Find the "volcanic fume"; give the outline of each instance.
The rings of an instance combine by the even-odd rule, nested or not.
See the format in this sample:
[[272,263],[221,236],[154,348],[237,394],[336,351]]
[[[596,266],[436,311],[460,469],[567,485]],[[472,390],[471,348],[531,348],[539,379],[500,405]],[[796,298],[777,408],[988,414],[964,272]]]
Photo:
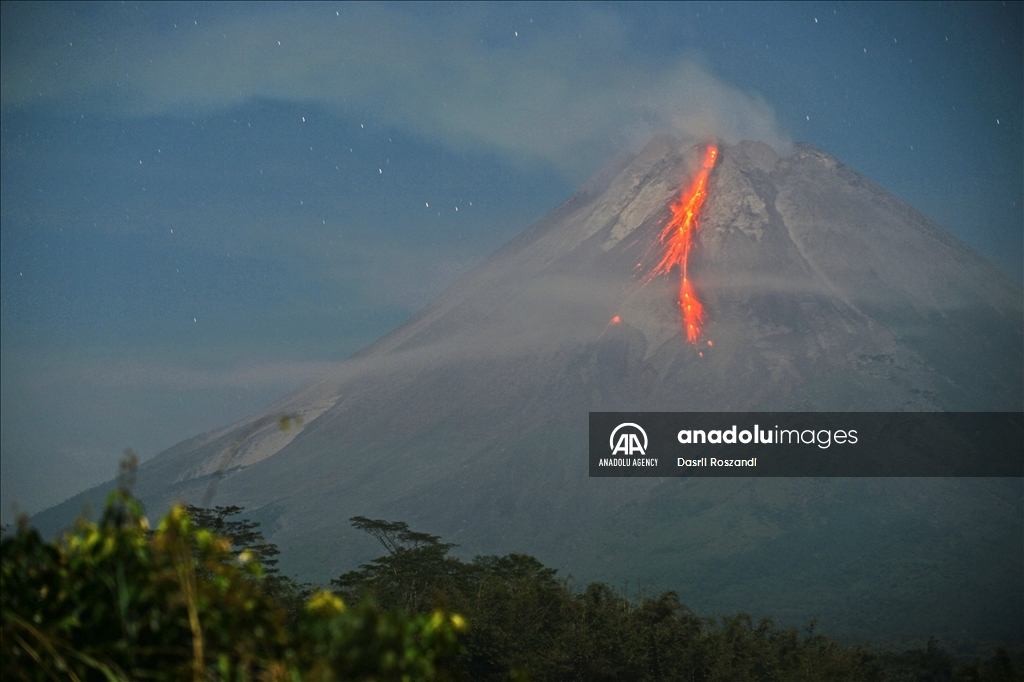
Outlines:
[[[977,254],[910,207],[820,150],[800,143],[787,158],[758,141],[711,147],[666,136],[653,139],[637,156],[619,158],[559,207],[475,268],[406,324],[340,365],[332,375],[238,424],[184,441],[141,466],[137,489],[154,514],[175,498],[198,502],[219,476],[215,504],[242,504],[304,579],[325,581],[369,558],[374,550],[347,522],[354,515],[400,520],[456,543],[466,555],[526,552],[579,581],[647,582],[657,589],[673,589],[698,612],[750,612],[797,624],[817,614],[825,632],[870,638],[968,632],[981,639],[1024,638],[1024,531],[1019,479],[589,479],[587,460],[588,411],[892,411],[1021,410],[1024,403],[1024,310],[1022,291]],[[101,488],[36,516],[40,528],[53,530],[89,505],[100,507]],[[303,415],[304,429],[282,432],[269,417],[285,412]]]

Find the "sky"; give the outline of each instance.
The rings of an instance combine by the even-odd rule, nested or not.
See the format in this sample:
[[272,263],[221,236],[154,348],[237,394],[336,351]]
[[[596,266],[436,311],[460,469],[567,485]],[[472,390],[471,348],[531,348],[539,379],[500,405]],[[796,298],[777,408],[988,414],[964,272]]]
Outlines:
[[407,320],[457,278],[558,204],[619,152],[638,149],[658,132],[725,142],[759,138],[786,154],[795,140],[820,147],[910,204],[990,260],[1014,283],[1024,281],[1024,47],[1024,6],[1020,3],[821,3],[431,4],[3,3],[0,8],[0,510],[4,524],[22,512],[35,512],[114,476],[123,448],[132,447],[145,459],[186,438],[253,414]]

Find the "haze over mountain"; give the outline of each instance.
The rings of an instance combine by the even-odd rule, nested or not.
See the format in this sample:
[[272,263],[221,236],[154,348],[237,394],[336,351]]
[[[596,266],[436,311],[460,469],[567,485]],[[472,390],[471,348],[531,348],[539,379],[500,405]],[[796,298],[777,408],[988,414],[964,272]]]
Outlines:
[[[826,632],[865,638],[942,635],[1019,641],[1024,635],[1024,510],[1019,479],[588,479],[587,412],[631,410],[698,411],[1019,411],[1024,409],[1024,297],[1019,286],[940,227],[821,150],[801,143],[786,158],[759,141],[724,146],[710,180],[689,274],[707,309],[707,324],[697,346],[681,335],[677,305],[678,271],[643,284],[662,227],[700,159],[700,145],[665,136],[655,138],[636,156],[621,156],[559,207],[457,282],[412,320],[342,364],[337,371],[248,419],[181,443],[142,465],[137,490],[154,514],[174,499],[244,505],[303,578],[323,581],[367,558],[373,549],[348,526],[352,515],[396,519],[454,542],[470,554],[526,552],[580,580],[650,581],[660,589],[674,589],[697,611],[752,611],[798,622],[819,613]],[[53,532],[88,503],[97,508],[108,483],[34,517],[41,529]],[[277,415],[301,414],[304,427],[282,432]]]
[[570,3],[465,5],[385,3],[42,3],[0,2],[0,110],[0,450],[0,521],[11,524],[21,512],[35,513],[109,477],[127,444],[145,461],[185,438],[234,422],[327,373],[336,364],[407,321],[475,265],[560,203],[622,149],[636,153],[654,134],[669,133],[728,143],[755,138],[780,148],[790,139],[804,140],[844,161],[975,249],[1018,285],[1024,282],[1024,201],[1024,7],[1021,3],[901,4]]

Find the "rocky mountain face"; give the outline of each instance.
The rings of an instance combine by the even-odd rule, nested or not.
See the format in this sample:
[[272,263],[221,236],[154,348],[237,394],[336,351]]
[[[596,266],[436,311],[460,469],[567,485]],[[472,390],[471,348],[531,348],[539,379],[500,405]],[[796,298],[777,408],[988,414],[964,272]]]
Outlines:
[[[303,578],[325,581],[371,556],[374,548],[348,526],[352,515],[399,520],[454,542],[467,554],[526,552],[582,582],[598,579],[679,591],[684,602],[702,612],[746,611],[797,623],[820,614],[820,627],[834,635],[876,639],[938,635],[1021,641],[1024,636],[1024,507],[1020,479],[589,479],[587,473],[588,411],[1019,411],[1024,409],[1024,299],[1021,289],[963,244],[908,206],[822,151],[799,143],[789,158],[756,141],[723,147],[712,173],[688,272],[708,314],[702,337],[691,345],[680,331],[677,270],[645,282],[672,206],[699,163],[700,148],[660,136],[635,157],[620,158],[567,201],[484,262],[402,327],[338,366],[336,372],[248,420],[181,443],[140,467],[137,491],[154,511],[177,498],[197,503],[216,486],[212,503],[244,505]],[[38,526],[52,531],[102,494],[101,487],[36,516]],[[301,414],[305,426],[282,432],[275,416]]]

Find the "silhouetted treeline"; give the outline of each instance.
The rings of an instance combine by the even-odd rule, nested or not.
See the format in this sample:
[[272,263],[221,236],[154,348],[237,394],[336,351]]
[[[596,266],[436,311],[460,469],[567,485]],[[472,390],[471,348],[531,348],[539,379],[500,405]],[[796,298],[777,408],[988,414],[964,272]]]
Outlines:
[[807,628],[786,628],[742,614],[713,618],[696,615],[672,591],[656,596],[628,595],[596,582],[579,591],[533,557],[520,554],[478,557],[469,563],[449,555],[453,546],[430,534],[412,531],[405,523],[354,517],[352,525],[374,536],[385,550],[380,557],[331,581],[334,593],[298,583],[277,569],[279,551],[237,507],[176,507],[151,530],[137,501],[124,488],[112,496],[99,523],[81,522],[61,539],[50,543],[23,524],[0,544],[0,676],[5,680],[281,680],[581,680],[794,681],[799,680],[962,681],[1022,680],[1021,663],[1000,649],[988,661],[957,665],[933,639],[924,649],[882,654],[839,644]]
[[386,552],[380,557],[331,581],[336,592],[352,604],[371,597],[384,607],[418,611],[441,607],[463,614],[470,626],[462,638],[464,653],[455,661],[456,669],[472,680],[530,679],[539,681],[600,680],[668,681],[897,680],[903,681],[978,680],[1022,680],[1020,668],[1002,648],[988,662],[954,665],[952,658],[931,640],[926,649],[880,654],[855,646],[842,646],[815,631],[813,622],[803,629],[778,627],[768,618],[755,622],[746,613],[716,618],[698,616],[681,602],[675,591],[651,597],[626,595],[598,582],[579,592],[536,559],[522,554],[479,557],[468,563],[448,555],[453,546],[430,534],[411,531],[405,523],[354,517],[352,525],[376,537]]

